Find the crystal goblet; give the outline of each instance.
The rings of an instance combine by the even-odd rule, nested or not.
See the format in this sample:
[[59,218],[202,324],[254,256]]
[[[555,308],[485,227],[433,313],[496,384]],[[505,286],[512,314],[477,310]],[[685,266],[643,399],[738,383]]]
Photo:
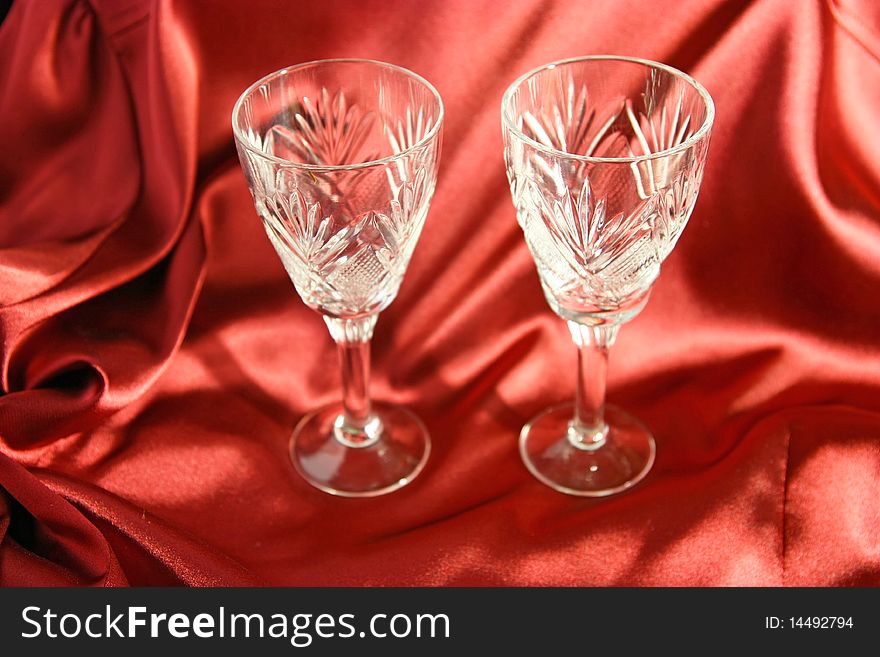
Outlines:
[[662,264],[678,240],[693,209],[701,182],[714,116],[714,104],[706,89],[691,77],[665,64],[630,57],[590,56],[550,63],[521,76],[504,93],[501,112],[507,174],[517,217],[537,268],[544,294],[552,310],[566,321],[579,352],[576,402],[550,408],[526,424],[520,436],[520,454],[526,466],[537,479],[560,492],[582,496],[603,496],[621,492],[644,478],[655,460],[655,441],[645,426],[616,407],[605,405],[607,358],[620,326],[637,315],[645,305]]
[[313,411],[297,425],[290,442],[290,456],[297,470],[309,482],[327,493],[353,497],[374,496],[394,491],[412,480],[423,469],[430,451],[430,439],[422,422],[408,410],[391,404],[373,403],[369,397],[370,359],[369,345],[379,313],[395,299],[426,217],[436,182],[444,110],[440,96],[429,82],[402,67],[368,60],[341,59],[316,61],[282,69],[255,82],[239,97],[232,114],[233,131],[241,164],[266,233],[305,304],[322,315],[338,348],[342,374],[342,401]]

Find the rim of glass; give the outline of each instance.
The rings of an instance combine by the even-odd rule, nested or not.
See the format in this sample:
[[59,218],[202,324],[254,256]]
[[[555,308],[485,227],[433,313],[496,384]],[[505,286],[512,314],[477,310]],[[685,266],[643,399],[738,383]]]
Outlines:
[[[594,163],[621,163],[630,164],[635,162],[658,159],[687,150],[706,136],[713,126],[715,111],[714,101],[704,86],[691,76],[671,66],[655,61],[641,58],[617,55],[589,55],[553,61],[528,71],[515,80],[507,89],[502,98],[502,120],[504,127],[514,133],[518,139],[541,151],[560,157]],[[623,157],[599,157],[574,154],[545,145],[529,137],[514,125],[509,109],[511,97],[520,86],[533,76],[556,67],[586,61],[599,61],[605,60],[635,63],[651,68],[663,70],[684,81],[696,89],[708,110],[702,125],[693,135],[680,144],[651,154]]]
[[[244,148],[267,160],[293,168],[315,171],[336,171],[366,168],[395,161],[422,147],[432,140],[440,130],[445,114],[442,98],[436,88],[425,78],[407,68],[381,61],[363,58],[333,58],[314,60],[289,66],[279,69],[260,78],[245,89],[234,104],[231,116],[231,120],[234,137]],[[327,64],[349,63],[368,64],[402,73],[427,88],[437,102],[439,109],[437,120],[428,132],[419,141],[398,153],[374,160],[348,164],[334,165],[322,165],[297,162],[271,155],[252,145],[239,129],[237,119],[246,98],[262,85],[275,79],[295,71]]]

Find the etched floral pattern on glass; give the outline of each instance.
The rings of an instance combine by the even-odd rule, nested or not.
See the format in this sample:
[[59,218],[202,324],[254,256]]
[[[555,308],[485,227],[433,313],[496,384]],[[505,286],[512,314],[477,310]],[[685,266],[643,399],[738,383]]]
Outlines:
[[[642,93],[598,99],[572,69],[559,69],[551,89],[529,88],[531,92],[548,94],[518,116],[518,128],[537,146],[546,146],[548,151],[516,139],[506,139],[505,153],[512,194],[518,218],[537,267],[546,296],[555,311],[572,320],[593,314],[600,316],[639,308],[687,223],[697,197],[708,139],[669,157],[634,159],[624,167],[601,160],[649,156],[665,152],[687,142],[701,126],[685,103],[685,94],[664,91],[660,102],[661,75],[654,71],[648,74]],[[570,159],[554,155],[553,150],[596,160]]]

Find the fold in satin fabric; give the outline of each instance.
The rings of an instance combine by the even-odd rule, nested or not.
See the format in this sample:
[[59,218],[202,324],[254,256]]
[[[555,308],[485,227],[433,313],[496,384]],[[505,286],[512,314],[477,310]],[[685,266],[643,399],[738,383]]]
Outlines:
[[[430,2],[182,2],[18,0],[0,28],[0,375],[0,584],[605,585],[880,585],[880,140],[874,135],[880,106],[880,13],[869,0],[652,2]],[[657,436],[658,460],[649,477],[630,493],[595,502],[562,496],[534,481],[519,461],[515,442],[521,425],[539,409],[573,395],[575,354],[564,325],[547,308],[512,209],[504,174],[498,110],[502,91],[518,74],[550,60],[591,53],[620,53],[660,60],[690,72],[709,88],[718,112],[704,184],[691,222],[665,267],[645,312],[624,328],[612,353],[609,398],[645,420]],[[339,56],[374,58],[410,67],[436,84],[447,106],[445,144],[435,201],[399,297],[379,320],[374,343],[374,396],[409,404],[427,423],[435,446],[429,465],[415,483],[388,497],[365,500],[332,499],[297,478],[285,454],[291,428],[304,412],[339,395],[334,348],[319,317],[301,304],[260,226],[234,153],[228,118],[236,96],[257,77],[290,63]]]

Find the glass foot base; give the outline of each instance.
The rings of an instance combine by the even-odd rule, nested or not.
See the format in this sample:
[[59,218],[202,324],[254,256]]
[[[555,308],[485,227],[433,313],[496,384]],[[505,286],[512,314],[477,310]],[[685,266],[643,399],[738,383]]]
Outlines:
[[571,495],[593,497],[608,496],[628,489],[643,479],[653,465],[656,450],[654,441],[648,429],[637,420],[614,406],[605,406],[605,420],[609,428],[606,438],[599,446],[587,448],[575,446],[568,438],[569,423],[575,413],[572,403],[550,408],[534,418],[522,428],[519,444],[521,457],[529,471],[541,482],[558,491]]
[[304,417],[296,427],[290,441],[290,455],[297,472],[312,485],[329,494],[350,497],[368,497],[382,495],[397,490],[411,481],[421,472],[428,458],[431,446],[428,432],[420,420],[408,410],[398,406],[373,402],[372,411],[381,424],[381,430],[369,441],[362,446],[352,446],[334,426],[343,411],[342,405],[338,403],[321,408]]

